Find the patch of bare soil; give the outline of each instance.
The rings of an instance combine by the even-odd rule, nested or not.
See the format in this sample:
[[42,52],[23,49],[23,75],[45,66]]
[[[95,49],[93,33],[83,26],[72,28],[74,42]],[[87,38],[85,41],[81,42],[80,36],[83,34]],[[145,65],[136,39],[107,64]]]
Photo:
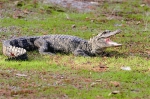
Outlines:
[[150,0],[144,0],[142,1],[150,6]]
[[[72,10],[74,10],[80,12],[87,12],[95,10],[96,8],[99,4],[99,2],[90,0],[85,1],[87,0],[46,0],[46,3],[49,3],[63,7],[68,9],[68,8]],[[102,0],[98,0],[100,1]]]
[[[80,12],[88,12],[96,10],[97,8],[98,7],[104,3],[104,2],[113,3],[119,3],[128,2],[125,0],[45,0],[45,3],[49,3],[59,6],[69,9],[74,10]],[[150,0],[142,0],[142,2],[147,4],[150,5]]]

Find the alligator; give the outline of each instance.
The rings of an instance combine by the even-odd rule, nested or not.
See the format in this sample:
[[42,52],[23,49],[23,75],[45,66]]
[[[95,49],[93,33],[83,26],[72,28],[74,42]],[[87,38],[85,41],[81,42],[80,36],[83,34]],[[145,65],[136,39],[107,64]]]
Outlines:
[[14,60],[12,59],[19,60],[26,60],[28,59],[27,52],[28,51],[38,50],[40,54],[49,55],[55,55],[55,53],[59,52],[68,53],[72,53],[77,56],[94,56],[101,53],[102,52],[107,48],[110,47],[121,46],[122,44],[117,43],[110,40],[110,37],[121,32],[121,30],[117,30],[113,31],[105,30],[105,31],[93,37],[88,40],[83,39],[76,36],[67,35],[59,34],[54,34],[39,36],[30,36],[15,38],[3,41],[3,54],[8,57],[8,60]]

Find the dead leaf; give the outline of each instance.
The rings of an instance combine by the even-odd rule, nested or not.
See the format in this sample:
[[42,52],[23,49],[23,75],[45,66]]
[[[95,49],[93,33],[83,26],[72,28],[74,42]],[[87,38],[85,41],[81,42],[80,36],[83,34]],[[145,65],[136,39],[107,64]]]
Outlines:
[[110,83],[112,86],[119,87],[120,85],[120,83],[116,81],[110,81]]
[[29,12],[26,8],[25,10],[23,10],[24,15],[25,14],[29,14]]
[[147,53],[149,55],[150,55],[150,51],[149,50],[144,52]]
[[113,94],[119,94],[121,92],[116,90],[114,91],[113,91],[107,95],[109,96]]
[[92,82],[90,86],[93,87],[98,83]]
[[147,5],[146,4],[142,4],[139,6],[143,7]]
[[17,10],[19,11],[15,11],[14,15],[13,13],[13,18],[15,19],[19,19],[24,18],[24,17],[21,12],[22,11]]
[[94,1],[95,2],[91,1],[90,3],[94,5],[97,5],[98,7],[99,3]]
[[72,28],[76,28],[76,27],[75,23],[73,26],[72,24]]
[[139,92],[141,90],[137,89],[131,89],[132,92]]
[[66,15],[66,19],[70,20],[70,17],[67,13]]
[[92,70],[97,71],[102,71],[100,72],[107,71],[109,67],[107,66],[106,65],[106,64],[99,63],[99,65],[92,68]]
[[25,90],[13,91],[11,92],[11,96],[22,94],[30,94],[36,92],[34,90],[30,90],[24,89]]
[[18,7],[20,7],[24,5],[24,2],[22,1],[15,1],[14,4]]
[[81,29],[83,30],[87,30],[89,28],[86,26],[82,26]]
[[127,71],[131,71],[131,68],[128,66],[124,66],[122,67],[121,68],[121,69]]
[[3,2],[0,2],[0,8],[4,7],[3,6]]
[[28,75],[22,74],[16,74],[16,76],[22,77],[26,77]]
[[121,92],[119,91],[115,90],[117,91],[113,91],[110,93],[115,94],[119,94]]
[[96,82],[103,82],[101,81],[103,80],[100,79],[96,80]]

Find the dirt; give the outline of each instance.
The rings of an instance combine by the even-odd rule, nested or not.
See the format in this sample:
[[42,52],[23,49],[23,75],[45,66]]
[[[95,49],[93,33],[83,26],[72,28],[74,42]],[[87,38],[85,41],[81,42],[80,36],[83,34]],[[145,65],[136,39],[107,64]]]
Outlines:
[[[45,0],[45,3],[49,3],[59,6],[69,9],[74,10],[80,12],[90,12],[95,10],[105,2],[119,3],[126,2],[126,0]],[[142,1],[145,5],[146,4],[150,5],[150,0],[144,0]]]
[[98,7],[100,3],[99,2],[104,0],[46,0],[45,3],[51,3],[55,5],[61,6],[65,8],[69,8],[69,9],[78,11],[79,12],[89,12],[94,10]]

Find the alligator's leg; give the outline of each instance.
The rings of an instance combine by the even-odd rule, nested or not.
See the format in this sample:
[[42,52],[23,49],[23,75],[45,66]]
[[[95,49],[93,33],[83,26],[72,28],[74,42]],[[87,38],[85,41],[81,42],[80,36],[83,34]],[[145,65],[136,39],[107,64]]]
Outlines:
[[45,55],[49,54],[50,55],[54,55],[54,53],[53,53],[48,50],[48,46],[49,46],[48,42],[42,38],[40,38],[34,41],[34,45],[37,46],[40,54]]
[[72,53],[76,56],[81,56],[88,57],[90,55],[88,55],[81,49],[77,49]]

